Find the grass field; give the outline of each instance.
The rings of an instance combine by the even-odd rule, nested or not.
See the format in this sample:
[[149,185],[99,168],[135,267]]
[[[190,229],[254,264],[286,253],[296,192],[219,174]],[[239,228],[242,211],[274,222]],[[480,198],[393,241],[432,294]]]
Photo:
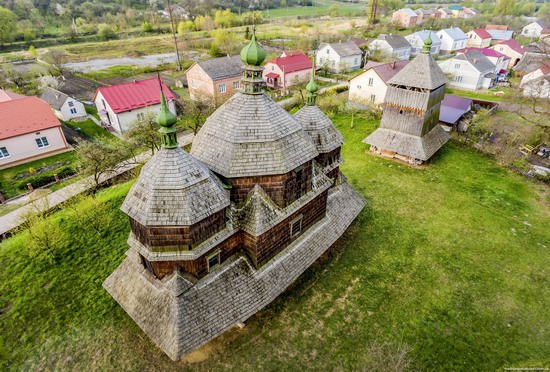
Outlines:
[[292,17],[303,16],[309,16],[313,17],[320,16],[329,15],[331,11],[330,7],[334,5],[338,6],[340,16],[348,16],[352,15],[359,16],[364,15],[366,11],[366,3],[351,3],[328,0],[316,0],[312,6],[283,7],[264,11],[264,16],[267,18]]
[[29,256],[26,231],[0,244],[0,369],[93,370],[226,370],[394,370],[396,365],[414,370],[494,370],[510,367],[550,366],[550,331],[550,265],[549,188],[531,182],[496,165],[492,159],[450,143],[426,167],[414,168],[370,155],[361,141],[378,123],[355,116],[353,129],[348,115],[334,117],[335,124],[345,137],[343,171],[351,182],[370,202],[339,242],[287,292],[247,322],[246,328],[220,337],[185,360],[174,364],[148,339],[100,285],[124,258],[129,225],[126,218],[118,209],[131,184],[123,184],[100,192],[99,199],[109,207],[101,216],[109,227],[101,237],[90,229],[81,229],[68,208],[50,217],[62,232],[54,263],[46,263]]
[[71,128],[76,130],[79,129],[81,134],[89,140],[95,140],[113,142],[120,142],[119,138],[115,136],[98,125],[91,119],[87,119],[79,122],[71,121],[63,123]]

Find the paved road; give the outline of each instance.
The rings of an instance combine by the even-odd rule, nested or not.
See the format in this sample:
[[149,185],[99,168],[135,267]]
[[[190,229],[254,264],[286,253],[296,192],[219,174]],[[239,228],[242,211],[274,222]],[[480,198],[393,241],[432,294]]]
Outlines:
[[[47,195],[35,201],[5,215],[0,217],[0,240],[8,233],[19,226],[22,222],[22,218],[30,211],[34,211],[38,208],[42,211],[53,209],[69,199],[94,187],[93,175],[83,179]],[[117,171],[110,174],[103,175],[100,179],[101,183],[108,181],[108,180],[131,170],[141,164],[146,162],[152,155],[147,151],[135,157],[132,162],[129,162],[121,166]],[[182,147],[191,143],[194,137],[192,133],[183,133],[178,135],[178,141]]]

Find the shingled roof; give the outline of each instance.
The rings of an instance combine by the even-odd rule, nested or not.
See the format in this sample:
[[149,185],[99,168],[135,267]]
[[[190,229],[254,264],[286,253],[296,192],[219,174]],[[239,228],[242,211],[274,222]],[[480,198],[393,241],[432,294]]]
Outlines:
[[239,55],[235,56],[229,56],[223,57],[202,61],[197,63],[209,77],[213,80],[219,80],[224,79],[230,77],[236,77],[242,75],[242,62]]
[[315,105],[306,105],[293,115],[294,117],[304,130],[312,139],[319,153],[327,153],[341,146],[344,142],[343,136],[341,134],[335,127],[331,120]]
[[263,94],[246,94],[238,92],[221,106],[217,111],[208,118],[195,138],[192,148],[191,154],[204,163],[215,172],[227,178],[283,174],[287,173],[319,155],[312,141],[292,116],[270,98]]
[[47,87],[44,91],[40,98],[49,104],[52,108],[59,111],[69,96],[66,94],[49,87]]
[[217,178],[202,164],[178,147],[174,149],[162,148],[144,165],[138,179],[128,194],[121,208],[124,213],[144,226],[190,226],[221,210],[229,205],[229,194],[225,191]]
[[341,57],[351,56],[353,55],[362,54],[362,50],[352,41],[346,41],[348,42],[343,42],[327,44],[325,43],[321,44],[319,48],[320,49],[327,45],[328,45]]
[[458,54],[454,59],[467,61],[477,70],[482,73],[486,72],[490,70],[494,70],[495,66],[484,54],[477,50],[471,48],[467,48],[465,53]]
[[445,75],[435,60],[428,53],[422,53],[417,56],[392,78],[386,83],[391,84],[432,90],[437,88],[446,83],[447,80]]
[[406,38],[400,35],[386,34],[383,34],[379,35],[378,40],[383,40],[387,42],[390,46],[392,49],[409,48],[411,47],[410,43],[406,40]]

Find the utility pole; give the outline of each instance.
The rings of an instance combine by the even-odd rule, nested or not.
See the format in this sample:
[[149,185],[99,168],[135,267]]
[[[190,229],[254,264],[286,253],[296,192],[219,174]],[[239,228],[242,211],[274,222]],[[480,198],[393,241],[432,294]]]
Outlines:
[[178,46],[177,44],[177,40],[174,23],[173,15],[172,11],[173,11],[171,4],[172,5],[170,0],[167,0],[168,5],[168,9],[170,21],[171,30],[174,42],[176,53],[176,71],[181,71],[181,64]]

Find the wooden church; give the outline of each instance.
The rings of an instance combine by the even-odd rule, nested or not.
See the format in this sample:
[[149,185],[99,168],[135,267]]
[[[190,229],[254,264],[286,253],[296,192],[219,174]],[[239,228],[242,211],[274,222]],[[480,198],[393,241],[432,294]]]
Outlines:
[[253,315],[275,299],[341,236],[367,203],[346,181],[340,172],[342,137],[331,122],[314,103],[317,87],[313,78],[309,84],[307,105],[293,117],[262,92],[262,66],[266,54],[253,35],[251,42],[242,50],[243,72],[241,89],[208,118],[194,140],[190,155],[178,146],[174,126],[176,119],[169,111],[161,91],[162,110],[157,119],[161,129],[162,148],[145,165],[120,209],[129,216],[131,229],[126,257],[119,267],[104,282],[104,287],[142,329],[169,357],[176,360]]
[[431,39],[429,35],[424,44],[423,52],[417,56],[392,78],[388,82],[388,87],[384,102],[383,114],[380,127],[362,141],[371,145],[370,151],[376,154],[401,160],[413,164],[421,164],[431,158],[449,139],[449,135],[439,124],[439,118],[441,103],[445,94],[446,77],[443,72],[430,54]]

